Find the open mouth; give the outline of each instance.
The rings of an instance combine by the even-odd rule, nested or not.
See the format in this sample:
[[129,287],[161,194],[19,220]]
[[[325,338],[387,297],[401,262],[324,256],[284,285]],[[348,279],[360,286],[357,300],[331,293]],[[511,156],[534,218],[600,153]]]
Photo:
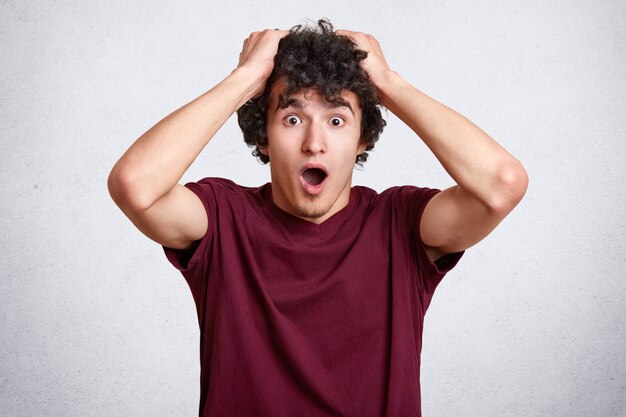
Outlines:
[[319,168],[308,168],[302,172],[302,177],[305,182],[313,186],[317,186],[323,182],[327,175],[325,171]]
[[304,190],[308,195],[315,196],[321,194],[325,187],[328,174],[323,165],[319,164],[306,164],[300,174],[300,179]]

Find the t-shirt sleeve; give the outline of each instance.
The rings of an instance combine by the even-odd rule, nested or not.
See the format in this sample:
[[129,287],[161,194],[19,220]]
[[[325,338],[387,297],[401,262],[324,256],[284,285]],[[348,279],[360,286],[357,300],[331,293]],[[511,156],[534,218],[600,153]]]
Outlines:
[[163,246],[166,257],[175,268],[180,271],[193,289],[198,285],[205,273],[212,245],[215,225],[216,199],[214,185],[210,180],[206,178],[197,182],[186,183],[185,187],[189,189],[199,197],[206,211],[208,220],[208,226],[207,231],[203,237],[189,250],[183,250],[170,248]]
[[464,253],[464,251],[446,254],[433,262],[429,258],[426,251],[426,246],[422,240],[420,233],[420,224],[424,210],[428,203],[440,190],[431,188],[403,187],[402,193],[406,200],[406,207],[408,208],[409,224],[408,226],[411,234],[413,250],[419,267],[421,280],[418,284],[420,291],[427,293],[433,293],[435,289],[441,281],[444,276],[456,265]]

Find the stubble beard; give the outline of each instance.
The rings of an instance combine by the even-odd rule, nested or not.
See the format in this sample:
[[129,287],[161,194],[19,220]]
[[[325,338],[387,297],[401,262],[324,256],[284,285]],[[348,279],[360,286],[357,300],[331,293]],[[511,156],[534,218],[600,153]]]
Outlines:
[[330,208],[320,207],[316,207],[312,201],[309,205],[304,204],[294,208],[296,216],[308,220],[315,220],[319,219],[325,215],[329,212]]

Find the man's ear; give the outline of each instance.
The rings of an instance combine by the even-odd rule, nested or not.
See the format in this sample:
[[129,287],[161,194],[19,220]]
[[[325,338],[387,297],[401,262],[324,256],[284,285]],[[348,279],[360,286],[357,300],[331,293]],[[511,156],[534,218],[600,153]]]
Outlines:
[[358,147],[357,151],[357,155],[361,155],[362,154],[366,151],[367,145],[367,143],[362,140],[361,140]]
[[261,147],[257,145],[257,147],[260,153],[266,156],[268,156],[267,147],[267,145],[263,147]]

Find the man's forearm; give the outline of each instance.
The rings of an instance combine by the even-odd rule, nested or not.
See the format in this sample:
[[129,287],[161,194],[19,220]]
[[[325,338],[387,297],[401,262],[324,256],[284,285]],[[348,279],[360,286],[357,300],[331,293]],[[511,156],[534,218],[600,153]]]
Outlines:
[[128,202],[138,208],[147,208],[173,188],[188,168],[222,125],[239,107],[254,95],[261,81],[259,75],[247,69],[238,68],[219,84],[204,94],[166,117],[146,132],[129,148],[112,169],[109,179],[109,187],[115,189],[116,193],[123,195]]
[[409,84],[396,73],[389,70],[384,76],[378,77],[377,84],[384,105],[410,127],[424,142],[434,154],[457,184],[465,191],[470,193],[488,207],[497,208],[510,204],[510,196],[517,193],[513,189],[518,182],[518,176],[525,176],[525,171],[518,161],[477,126],[460,114],[426,95]]

